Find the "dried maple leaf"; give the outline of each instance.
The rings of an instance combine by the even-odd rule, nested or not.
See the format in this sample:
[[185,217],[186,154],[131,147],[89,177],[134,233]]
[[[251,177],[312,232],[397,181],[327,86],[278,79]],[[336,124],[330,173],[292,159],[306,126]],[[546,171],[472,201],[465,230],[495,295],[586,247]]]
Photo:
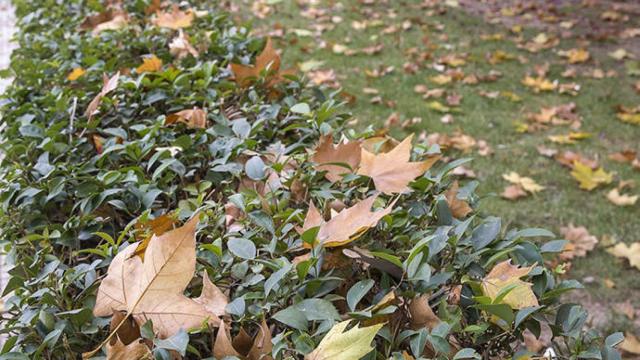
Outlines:
[[205,111],[199,108],[195,107],[192,109],[187,109],[168,115],[165,120],[165,125],[169,125],[180,122],[186,124],[190,128],[198,128],[202,129],[206,128],[207,120],[207,115]]
[[326,136],[321,136],[319,142],[311,159],[315,163],[314,168],[318,171],[326,171],[325,176],[329,181],[334,182],[341,180],[344,174],[353,173],[360,163],[361,155],[361,147],[359,142],[341,142],[335,146],[333,143],[333,137],[330,135]]
[[409,191],[408,184],[417,177],[423,175],[435,162],[439,160],[440,156],[434,156],[424,161],[416,162],[410,162],[411,148],[411,141],[414,135],[410,135],[392,150],[386,153],[374,154],[362,148],[362,153],[361,162],[358,174],[370,177],[373,179],[376,189],[387,194],[400,193]]
[[195,16],[194,12],[191,10],[184,11],[180,10],[177,4],[174,4],[170,12],[158,11],[154,20],[153,19],[153,24],[159,27],[168,28],[176,30],[183,28],[189,27],[191,26]]
[[441,321],[433,311],[429,304],[429,294],[423,294],[411,300],[408,309],[411,319],[410,321],[412,329],[417,330],[424,328],[431,330],[441,323]]
[[103,74],[103,86],[101,90],[94,98],[90,103],[87,108],[84,115],[91,119],[96,112],[100,104],[101,99],[105,96],[110,92],[117,88],[120,72],[118,72],[110,78]]
[[137,229],[136,239],[139,243],[135,251],[134,255],[139,256],[141,260],[144,260],[144,254],[153,236],[159,236],[172,229],[177,222],[177,219],[171,214],[164,214],[152,220],[140,221],[135,224],[135,228]]
[[67,79],[70,81],[74,81],[83,76],[86,72],[86,70],[81,67],[76,67],[68,74]]
[[224,322],[221,322],[213,347],[213,354],[216,359],[222,359],[229,356],[234,356],[237,358],[249,360],[272,360],[271,353],[273,348],[271,332],[264,318],[261,324],[257,331],[255,337],[251,338],[243,328],[240,332],[231,342],[230,333]]
[[225,309],[229,302],[229,298],[214,284],[210,280],[205,270],[202,275],[203,281],[203,285],[201,295],[197,298],[193,300],[202,305],[209,312],[219,317],[223,317],[226,314]]
[[278,54],[273,46],[271,38],[267,38],[265,46],[261,53],[256,58],[254,66],[250,66],[233,63],[231,65],[231,69],[234,75],[236,83],[243,87],[247,87],[253,83],[260,76],[263,71],[269,71],[265,78],[267,79],[266,86],[270,87],[282,81],[287,73],[293,73],[290,71],[280,71],[281,63],[280,55]]
[[151,351],[141,338],[126,345],[116,336],[116,341],[112,344],[110,343],[106,345],[107,360],[149,360],[153,359]]
[[446,199],[451,211],[452,215],[456,218],[460,219],[464,218],[473,211],[472,209],[466,201],[458,199],[457,196],[459,190],[459,186],[458,181],[455,181],[449,190],[445,194]]
[[598,239],[594,236],[590,234],[586,228],[582,226],[576,228],[573,224],[569,224],[568,226],[560,228],[560,232],[567,242],[563,250],[558,257],[563,260],[569,260],[578,257],[584,257],[589,251],[593,250],[598,243]]
[[504,179],[515,185],[519,186],[524,190],[532,194],[534,194],[545,189],[545,187],[538,184],[532,179],[528,177],[522,177],[517,173],[512,171],[511,173],[501,175]]
[[[375,226],[379,220],[390,213],[395,202],[392,202],[387,208],[371,212],[371,208],[378,195],[374,195],[357,203],[353,206],[343,210],[326,222],[324,220],[312,203],[306,216],[303,228],[305,231],[316,226],[320,226],[317,236],[317,241],[325,247],[335,247],[347,244],[357,239],[370,228]],[[305,243],[304,247],[310,247],[310,245]]]
[[640,242],[635,242],[628,245],[624,243],[619,243],[612,247],[606,250],[611,254],[615,256],[621,258],[625,258],[629,260],[630,265],[640,270]]
[[156,55],[152,54],[152,55],[144,57],[143,59],[143,63],[136,68],[137,73],[150,72],[156,72],[161,70],[162,66],[162,60],[157,57]]
[[637,157],[637,152],[633,150],[627,149],[622,151],[610,154],[608,158],[617,162],[625,163],[626,162],[630,162],[634,161]]
[[623,106],[619,106],[617,116],[621,121],[632,124],[640,125],[640,106],[634,107],[636,108],[631,108]]
[[169,49],[171,54],[179,59],[181,59],[189,55],[189,54],[196,58],[199,56],[199,52],[190,44],[189,37],[181,29],[177,36],[173,39],[169,45]]
[[619,346],[620,349],[627,353],[635,355],[640,355],[640,341],[637,337],[630,333],[626,333],[625,336],[624,340]]
[[523,189],[521,185],[517,184],[513,184],[508,186],[507,186],[501,194],[501,198],[502,197],[509,200],[515,200],[520,198],[525,197],[529,194]]
[[557,82],[552,82],[547,79],[543,77],[537,77],[535,78],[530,76],[526,76],[522,83],[526,86],[532,88],[535,93],[547,91],[551,91],[555,90],[558,86]]
[[580,188],[586,190],[590,191],[602,184],[608,184],[612,182],[613,178],[613,174],[605,172],[601,167],[594,171],[591,167],[579,161],[575,161],[571,175],[580,183]]
[[561,164],[572,169],[576,161],[588,166],[593,169],[595,169],[599,166],[597,160],[593,160],[585,157],[578,153],[571,151],[566,151],[557,154],[554,158]]
[[114,7],[112,7],[101,13],[92,16],[88,16],[79,26],[79,30],[83,31],[88,30],[92,30],[92,35],[98,35],[100,32],[108,30],[116,30],[125,27],[128,23],[128,14],[121,9]]
[[508,287],[513,287],[507,295],[503,298],[501,303],[507,304],[514,309],[520,309],[533,306],[539,306],[538,301],[531,288],[532,284],[519,279],[525,276],[533,269],[534,265],[523,268],[511,264],[511,260],[506,260],[498,264],[486,275],[482,281],[482,287],[484,294],[493,300],[497,298],[501,291]]
[[571,49],[567,51],[559,51],[559,55],[566,58],[569,64],[573,64],[586,62],[591,57],[588,51],[584,49],[579,49]]
[[[191,220],[181,227],[152,238],[146,250],[144,262],[134,254],[138,243],[131,244],[115,256],[110,265],[106,276],[100,284],[93,312],[95,316],[108,316],[117,311],[125,311],[141,326],[149,320],[153,321],[155,333],[162,339],[175,335],[182,328],[187,330],[201,327],[203,323],[217,324],[221,321],[203,305],[187,297],[183,293],[193,276],[195,269],[195,234],[199,215],[195,215]],[[113,336],[113,331],[106,342]]]
[[630,206],[635,205],[639,197],[638,195],[633,195],[621,194],[616,187],[607,193],[607,199],[614,204],[620,206]]

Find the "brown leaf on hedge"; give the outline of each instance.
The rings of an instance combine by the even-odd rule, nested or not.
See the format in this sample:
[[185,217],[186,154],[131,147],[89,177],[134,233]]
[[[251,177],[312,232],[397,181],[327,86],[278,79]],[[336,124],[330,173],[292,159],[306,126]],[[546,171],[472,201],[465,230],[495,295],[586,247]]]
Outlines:
[[157,11],[155,19],[153,20],[153,24],[159,27],[168,28],[176,30],[183,28],[190,27],[192,23],[195,16],[194,12],[191,10],[184,11],[180,10],[177,4],[174,4],[170,12],[162,11]]
[[141,338],[126,345],[117,338],[115,343],[106,345],[107,360],[149,360],[153,359],[151,351]]
[[226,324],[221,322],[213,347],[213,354],[215,358],[222,359],[227,356],[234,356],[241,359],[252,360],[269,360],[273,358],[270,355],[273,349],[271,332],[264,318],[254,337],[249,336],[245,330],[241,329],[239,334],[231,342],[230,337],[230,333],[226,328]]
[[424,174],[435,162],[439,160],[440,156],[434,156],[424,161],[416,162],[410,162],[411,148],[411,141],[414,135],[410,135],[392,150],[386,153],[375,154],[363,149],[362,152],[361,162],[358,174],[367,176],[372,178],[376,189],[387,194],[402,193],[410,190],[408,184],[416,178]]
[[226,326],[225,322],[221,321],[214,343],[213,348],[213,354],[216,359],[222,359],[227,356],[234,356],[240,358],[241,356],[234,348],[230,339],[230,333]]
[[162,66],[162,60],[158,58],[155,54],[151,54],[150,56],[147,56],[143,58],[143,63],[139,65],[136,69],[137,73],[150,72],[156,72],[161,70]]
[[94,309],[94,316],[109,316],[115,311],[125,311],[140,325],[152,319],[154,326],[154,332],[161,338],[171,337],[181,329],[192,329],[199,328],[206,322],[216,326],[219,322],[217,316],[209,311],[201,304],[183,294],[195,271],[195,233],[198,222],[198,214],[183,226],[152,238],[146,251],[144,263],[139,257],[133,255],[139,243],[131,244],[116,256],[109,267],[106,278],[100,284]]
[[445,194],[446,199],[452,214],[456,218],[460,219],[464,218],[473,211],[472,209],[466,201],[458,199],[457,196],[459,189],[459,184],[456,180],[448,191]]
[[[328,221],[321,224],[317,236],[317,240],[325,247],[335,247],[347,244],[357,239],[370,228],[375,226],[381,218],[390,213],[395,202],[393,202],[385,209],[375,211],[371,211],[372,206],[378,195],[374,195],[359,202],[353,206],[343,210]],[[305,248],[310,246],[305,243]]]
[[169,125],[177,123],[182,123],[186,124],[190,128],[198,128],[202,129],[206,128],[207,120],[207,115],[205,111],[197,107],[192,108],[194,109],[186,109],[166,116],[165,121],[165,125]]
[[171,214],[164,214],[154,219],[136,223],[135,227],[138,232],[136,235],[136,240],[139,241],[138,245],[135,251],[134,255],[139,256],[141,260],[144,260],[144,254],[150,241],[154,235],[159,236],[172,229],[177,223],[177,219]]
[[121,9],[115,8],[111,8],[96,15],[86,17],[84,21],[78,26],[80,31],[92,30],[92,34],[96,35],[105,30],[116,30],[126,26],[128,23],[128,14]]
[[116,89],[119,81],[120,72],[118,72],[110,78],[106,76],[106,74],[103,75],[103,86],[101,90],[94,98],[90,103],[85,111],[85,115],[90,119],[94,116],[100,104],[102,98],[112,91]]
[[510,260],[506,260],[494,266],[492,270],[486,275],[482,281],[482,288],[484,294],[493,300],[495,300],[500,292],[508,287],[513,287],[507,295],[502,299],[501,303],[507,304],[514,309],[520,309],[533,306],[538,306],[538,301],[532,290],[532,284],[519,279],[525,276],[533,269],[534,265],[522,268],[516,265],[512,265]]
[[564,238],[564,239],[568,241],[563,250],[559,255],[560,259],[565,260],[569,260],[578,257],[583,257],[590,251],[594,249],[598,242],[597,238],[589,233],[587,229],[583,226],[577,227],[570,223],[568,226],[560,228],[560,232]]
[[335,146],[333,143],[333,137],[329,135],[327,136],[321,136],[319,142],[311,159],[316,163],[315,168],[318,171],[326,171],[325,176],[329,181],[334,182],[341,180],[344,174],[353,173],[360,163],[361,153],[360,142],[341,142]]
[[410,323],[412,329],[417,330],[421,328],[426,328],[431,330],[437,326],[441,321],[433,311],[429,304],[429,294],[423,294],[413,299],[412,299],[409,305],[409,313],[411,317]]
[[225,309],[229,301],[228,297],[214,284],[210,280],[205,270],[202,275],[203,281],[203,285],[201,295],[194,300],[204,306],[206,310],[215,315],[221,317],[225,315]]
[[640,341],[637,337],[630,333],[626,333],[625,336],[624,341],[618,347],[626,353],[627,353],[635,355],[640,355]]
[[301,234],[314,227],[321,226],[325,222],[322,215],[314,205],[313,201],[310,201],[308,210],[302,228],[298,232]]
[[273,46],[271,38],[267,38],[265,46],[261,53],[256,58],[254,66],[232,63],[230,64],[236,83],[242,87],[248,87],[258,78],[263,71],[268,70],[266,87],[270,87],[284,80],[283,75],[293,74],[293,70],[288,70],[280,71],[281,63],[280,55],[278,54]]
[[113,315],[110,324],[110,331],[116,331],[116,336],[109,342],[113,345],[118,339],[125,345],[129,344],[140,338],[140,329],[136,322],[132,319],[126,316],[126,312],[122,311],[117,311],[113,313]]
[[185,34],[181,29],[177,36],[173,39],[169,45],[169,49],[171,54],[179,59],[181,59],[191,54],[196,59],[199,55],[199,51],[191,45],[189,36]]

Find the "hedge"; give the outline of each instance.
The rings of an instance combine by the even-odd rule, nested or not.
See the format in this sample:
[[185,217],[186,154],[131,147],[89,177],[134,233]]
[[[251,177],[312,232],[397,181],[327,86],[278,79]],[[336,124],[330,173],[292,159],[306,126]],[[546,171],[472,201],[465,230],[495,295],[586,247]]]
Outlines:
[[499,218],[474,212],[476,181],[459,185],[451,171],[471,159],[443,160],[438,147],[406,139],[399,143],[374,129],[354,129],[339,92],[330,93],[311,85],[295,71],[285,71],[269,40],[251,36],[249,27],[235,23],[219,4],[202,1],[170,5],[154,1],[14,0],[18,17],[17,48],[7,75],[16,79],[0,100],[2,116],[1,210],[2,246],[10,266],[1,331],[6,338],[0,359],[67,359],[104,356],[115,359],[171,358],[316,359],[508,358],[523,359],[537,355],[524,347],[523,337],[534,338],[547,330],[554,336],[549,351],[564,359],[620,359],[615,347],[623,338],[618,332],[604,339],[596,332],[583,329],[587,315],[580,305],[560,302],[560,295],[581,287],[577,281],[564,279],[562,268],[549,264],[566,243],[544,229],[504,229]]

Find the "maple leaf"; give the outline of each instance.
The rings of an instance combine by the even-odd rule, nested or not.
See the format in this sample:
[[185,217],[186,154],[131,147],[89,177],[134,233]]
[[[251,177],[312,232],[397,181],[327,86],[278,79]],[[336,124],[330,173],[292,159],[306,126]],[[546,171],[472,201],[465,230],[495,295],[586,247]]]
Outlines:
[[222,320],[213,346],[213,354],[216,359],[222,359],[228,356],[234,356],[237,358],[249,360],[269,360],[273,359],[270,355],[273,349],[271,332],[265,320],[263,319],[255,337],[251,338],[243,328],[240,332],[231,342],[230,332]]
[[135,224],[135,228],[139,231],[136,235],[136,239],[139,242],[135,251],[134,255],[139,256],[144,261],[144,254],[153,236],[159,236],[172,229],[176,223],[176,218],[170,214],[164,214],[152,220],[139,221]]
[[271,38],[267,38],[265,46],[261,53],[256,58],[254,67],[235,63],[231,63],[231,69],[234,75],[236,83],[242,87],[247,87],[253,83],[260,76],[263,71],[268,70],[266,87],[270,87],[284,80],[283,75],[290,74],[293,72],[289,70],[280,72],[281,61],[280,56],[273,46]]
[[580,188],[586,190],[590,191],[602,184],[608,184],[612,182],[613,178],[613,174],[605,172],[601,167],[594,171],[591,167],[579,161],[575,161],[571,175],[580,183]]
[[445,193],[445,197],[450,208],[452,215],[456,218],[460,219],[464,218],[473,211],[472,209],[466,201],[458,199],[457,196],[459,190],[459,186],[458,181],[455,181],[449,190]]
[[[343,210],[326,222],[324,220],[312,203],[306,216],[303,228],[305,231],[313,227],[320,226],[317,236],[317,240],[325,247],[335,247],[344,245],[357,239],[370,228],[375,226],[381,218],[390,213],[395,202],[392,202],[387,208],[372,212],[371,208],[378,195],[374,195],[357,203],[353,206]],[[304,247],[310,247],[310,245],[305,243]]]
[[617,257],[621,258],[625,258],[629,261],[630,265],[640,270],[640,242],[635,242],[629,245],[623,243],[619,243],[611,248],[607,249],[607,252]]
[[431,330],[441,323],[441,321],[433,311],[429,304],[429,294],[423,294],[411,300],[408,310],[411,317],[411,328],[415,330],[422,328],[426,328]]
[[202,129],[206,128],[207,120],[207,115],[205,111],[199,108],[195,107],[192,109],[186,109],[166,116],[165,121],[165,125],[169,125],[180,122],[186,124],[190,128],[198,128]]
[[560,50],[559,55],[564,57],[567,58],[568,63],[571,64],[582,63],[587,61],[590,57],[590,55],[588,51],[584,49],[571,49],[567,51],[561,51]]
[[112,91],[117,88],[118,83],[120,75],[120,71],[110,78],[103,74],[103,86],[101,90],[94,98],[90,103],[87,108],[84,115],[91,119],[96,112],[100,103],[102,98]]
[[68,74],[67,79],[70,81],[74,81],[83,76],[86,72],[86,70],[81,67],[76,67]]
[[174,4],[170,12],[157,11],[156,17],[153,21],[154,25],[159,27],[168,28],[175,30],[183,28],[190,27],[194,19],[194,12],[191,10],[184,11],[180,10],[177,4]]
[[626,333],[625,336],[624,340],[619,346],[619,348],[627,353],[636,355],[640,355],[640,341],[637,337],[630,333]]
[[530,193],[534,194],[545,189],[545,187],[538,184],[532,179],[528,177],[522,177],[517,173],[512,171],[511,173],[501,175],[504,179],[515,185],[519,186],[524,190]]
[[126,345],[116,336],[116,341],[112,344],[110,343],[106,345],[107,360],[149,360],[153,359],[152,353],[141,338]]
[[124,27],[128,24],[128,14],[121,9],[116,7],[112,7],[101,13],[92,16],[88,16],[79,26],[79,30],[83,31],[91,29],[94,36],[99,34],[100,32],[108,30],[117,30]]
[[523,189],[521,185],[517,184],[513,184],[506,187],[502,193],[501,192],[501,197],[502,197],[509,200],[515,200],[522,197],[526,197],[527,196],[527,192]]
[[548,139],[553,142],[563,144],[575,144],[577,140],[581,140],[589,138],[592,136],[590,133],[580,132],[570,132],[569,134],[559,135],[552,135],[548,136]]
[[[183,226],[152,238],[145,252],[145,261],[134,255],[139,243],[131,244],[115,256],[108,269],[107,275],[99,287],[94,310],[94,316],[108,316],[117,311],[125,311],[141,326],[149,320],[153,321],[155,331],[160,338],[167,338],[174,335],[181,329],[187,330],[201,327],[203,323],[208,322],[216,326],[220,320],[203,305],[182,294],[194,275],[195,267],[195,233],[199,215],[195,216]],[[113,331],[106,342],[113,336]]]
[[317,164],[313,167],[318,171],[326,171],[325,176],[329,181],[334,182],[341,180],[344,174],[353,173],[360,163],[361,153],[360,142],[341,142],[335,146],[333,143],[333,137],[329,135],[321,137],[311,160]]
[[411,148],[411,141],[414,135],[410,135],[392,150],[386,153],[374,154],[364,149],[362,151],[361,163],[358,172],[359,175],[364,175],[372,178],[376,189],[387,194],[401,193],[409,191],[408,184],[417,177],[423,175],[434,163],[440,159],[440,156],[434,156],[424,161],[416,162],[410,162]]
[[347,320],[334,325],[331,329],[325,336],[315,350],[305,356],[305,360],[329,360],[360,359],[374,349],[370,344],[378,332],[385,324],[379,324],[366,327],[361,327],[357,326],[345,331],[352,320]]
[[199,53],[190,43],[189,37],[181,29],[177,36],[173,39],[169,45],[169,49],[171,54],[179,59],[183,58],[190,54],[195,58],[199,57]]
[[569,224],[568,226],[560,228],[560,232],[567,242],[563,250],[558,257],[563,260],[569,260],[578,257],[584,257],[589,251],[593,250],[598,243],[598,239],[594,236],[590,234],[586,228],[582,226],[576,228],[573,224]]
[[143,58],[143,63],[136,68],[137,73],[150,72],[156,72],[161,70],[162,66],[162,60],[157,57],[157,56],[153,54],[151,55]]
[[539,93],[537,92],[551,91],[555,90],[558,86],[556,82],[552,82],[547,79],[543,77],[537,77],[535,78],[530,76],[526,76],[522,83],[526,86],[532,88],[534,92]]
[[519,279],[522,277],[528,275],[535,265],[523,268],[511,264],[511,260],[506,260],[494,266],[482,281],[482,287],[484,294],[494,301],[502,291],[508,287],[513,287],[506,296],[502,299],[502,303],[509,305],[514,309],[520,309],[533,306],[538,306],[538,301],[531,288],[532,284]]
[[225,309],[229,301],[228,297],[214,284],[210,280],[205,270],[202,275],[203,283],[201,294],[198,298],[193,300],[204,306],[207,311],[219,317],[223,317],[226,313]]
[[633,195],[633,196],[625,194],[621,194],[617,188],[615,188],[608,192],[606,196],[609,201],[616,205],[621,206],[630,206],[635,205],[639,197],[638,195]]

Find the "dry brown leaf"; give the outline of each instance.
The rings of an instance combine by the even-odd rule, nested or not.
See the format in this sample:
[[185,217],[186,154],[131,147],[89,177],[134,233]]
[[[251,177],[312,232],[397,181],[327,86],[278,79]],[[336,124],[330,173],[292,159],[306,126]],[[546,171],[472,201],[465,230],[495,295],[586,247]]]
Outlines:
[[[378,195],[374,195],[359,202],[350,208],[346,208],[326,222],[320,218],[320,224],[318,224],[318,214],[314,207],[310,207],[309,211],[305,220],[305,227],[310,227],[320,226],[317,236],[317,240],[325,247],[335,247],[347,244],[357,239],[370,228],[375,226],[381,218],[390,213],[395,202],[392,202],[387,208],[375,211],[370,210]],[[310,247],[310,245],[305,243],[304,247]]]
[[521,185],[517,184],[513,184],[506,187],[502,193],[501,192],[501,197],[502,197],[509,200],[515,200],[524,197],[528,196],[527,192],[523,189]]
[[614,160],[614,161],[623,163],[630,162],[634,161],[637,157],[637,152],[633,150],[629,149],[627,149],[622,151],[610,154],[608,159]]
[[171,214],[164,214],[154,219],[136,223],[135,227],[138,232],[136,235],[136,239],[139,243],[134,254],[144,260],[144,254],[149,243],[153,236],[159,236],[172,229],[177,223],[177,219]]
[[574,165],[576,161],[588,166],[593,169],[596,169],[598,166],[598,161],[591,159],[585,157],[578,153],[571,151],[565,151],[557,154],[554,158],[561,164],[569,168],[573,169]]
[[134,254],[138,243],[131,244],[115,256],[108,270],[107,275],[99,286],[94,312],[94,316],[108,316],[117,311],[125,311],[134,318],[139,326],[152,319],[155,331],[160,338],[170,337],[182,329],[192,329],[201,327],[206,321],[216,326],[220,321],[217,317],[196,301],[187,297],[183,293],[193,276],[195,269],[195,233],[199,215],[195,215],[191,220],[181,227],[152,238],[146,251],[144,262]]
[[631,206],[635,205],[639,197],[638,195],[633,195],[621,194],[618,189],[619,188],[615,188],[608,192],[606,196],[609,201],[618,206]]
[[311,160],[317,164],[314,166],[317,171],[326,171],[325,176],[329,181],[334,182],[341,180],[344,174],[353,173],[360,163],[361,153],[360,142],[341,142],[335,146],[333,143],[333,137],[330,135],[321,137]]
[[473,211],[472,209],[466,201],[457,198],[457,194],[459,189],[459,185],[458,181],[455,181],[449,190],[448,189],[445,195],[446,199],[451,211],[452,215],[456,218],[460,219],[464,218]]
[[177,36],[173,39],[169,45],[169,49],[171,54],[179,59],[181,59],[189,55],[189,54],[196,58],[199,56],[199,52],[191,45],[189,37],[181,29]]
[[231,63],[231,69],[234,75],[236,83],[242,87],[246,87],[252,84],[260,75],[263,71],[267,70],[270,74],[267,74],[267,81],[266,86],[270,87],[282,81],[285,74],[293,72],[291,71],[280,71],[281,63],[280,55],[278,54],[273,46],[271,38],[267,38],[265,46],[261,53],[256,58],[254,66]]
[[91,30],[93,35],[98,35],[100,32],[108,30],[116,30],[125,27],[128,23],[128,15],[121,9],[115,8],[111,8],[106,11],[93,16],[89,16],[80,24],[79,29],[84,31]]
[[113,345],[119,340],[122,344],[127,345],[139,339],[141,335],[139,326],[134,320],[126,316],[126,312],[122,311],[116,311],[113,315],[110,324],[110,331],[116,331],[116,333],[109,343]]
[[207,311],[219,317],[223,317],[225,314],[225,309],[229,301],[228,297],[214,284],[210,280],[205,270],[202,275],[203,281],[203,285],[201,295],[197,298],[193,300],[204,306]]
[[626,333],[624,341],[619,345],[620,349],[627,353],[636,355],[640,355],[640,341],[637,337],[630,333]]
[[226,328],[225,323],[221,322],[213,347],[213,355],[218,359],[222,359],[228,356],[234,356],[241,359],[252,360],[269,360],[273,359],[270,355],[273,349],[271,332],[264,318],[253,339],[244,329],[241,329],[239,334],[231,342],[230,337],[230,333]]
[[623,243],[619,243],[611,248],[607,249],[607,252],[617,257],[621,258],[625,258],[629,261],[630,265],[640,270],[640,242],[636,242],[629,245]]
[[575,48],[576,49],[571,49],[567,51],[559,51],[559,55],[566,58],[569,64],[574,64],[586,62],[590,57],[588,50]]
[[101,99],[109,93],[117,88],[120,72],[118,72],[110,78],[103,74],[103,86],[101,90],[94,98],[90,103],[87,108],[84,115],[91,119],[96,112],[100,104]]
[[230,339],[230,333],[226,326],[225,322],[221,321],[215,340],[213,347],[213,354],[216,359],[222,359],[227,356],[234,356],[240,358],[241,356],[235,349]]
[[439,160],[440,156],[434,156],[424,161],[416,162],[410,162],[411,148],[411,141],[414,135],[410,135],[392,150],[386,153],[374,154],[364,149],[362,151],[361,165],[358,171],[358,174],[367,176],[372,178],[375,185],[376,189],[387,194],[402,193],[410,190],[408,184],[417,177],[423,175],[435,162]]
[[153,359],[151,351],[141,338],[126,345],[124,345],[116,335],[116,342],[113,344],[107,344],[106,347],[107,360],[149,360]]
[[568,226],[560,228],[560,232],[564,238],[564,239],[568,241],[559,257],[563,260],[569,260],[578,257],[584,257],[589,251],[593,250],[598,243],[598,239],[594,236],[590,234],[586,228],[582,226],[576,228],[573,224],[569,224]]
[[156,72],[161,70],[162,66],[162,60],[157,57],[156,55],[152,54],[152,55],[144,57],[143,59],[143,63],[136,68],[137,73],[150,72]]
[[502,300],[502,303],[509,305],[514,309],[520,309],[533,306],[538,306],[538,301],[532,290],[532,284],[519,279],[525,276],[533,269],[534,265],[522,268],[516,265],[512,265],[510,260],[506,260],[494,266],[494,267],[485,277],[482,281],[482,288],[485,295],[494,300],[502,290],[508,287],[515,286]]
[[433,311],[429,304],[429,294],[423,294],[411,300],[408,310],[411,317],[410,323],[412,329],[417,330],[421,328],[426,328],[430,331],[442,322]]
[[206,128],[207,120],[207,115],[205,111],[197,107],[192,108],[194,109],[186,109],[166,116],[165,121],[165,125],[169,125],[180,122],[186,124],[190,128],[198,128],[202,129]]
[[153,21],[154,25],[159,27],[168,28],[176,30],[183,28],[189,27],[191,26],[195,16],[194,12],[191,10],[184,11],[180,10],[177,4],[174,4],[170,12],[159,11],[156,13],[156,17]]

